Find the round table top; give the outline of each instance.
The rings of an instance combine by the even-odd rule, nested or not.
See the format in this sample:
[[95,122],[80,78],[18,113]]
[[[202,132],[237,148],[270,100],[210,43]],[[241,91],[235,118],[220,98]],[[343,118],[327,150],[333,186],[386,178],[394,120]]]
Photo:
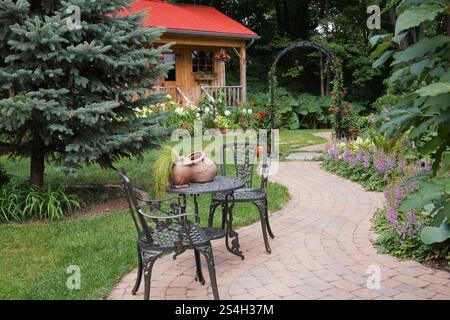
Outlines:
[[183,195],[196,195],[212,193],[222,193],[231,192],[242,188],[245,186],[245,182],[237,178],[230,177],[216,176],[214,181],[206,183],[193,183],[188,187],[183,188],[179,188],[169,187],[168,192]]

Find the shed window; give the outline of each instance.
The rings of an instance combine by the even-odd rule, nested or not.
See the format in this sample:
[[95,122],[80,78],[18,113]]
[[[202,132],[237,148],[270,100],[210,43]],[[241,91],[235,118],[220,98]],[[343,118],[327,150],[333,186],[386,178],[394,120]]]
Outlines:
[[212,51],[205,51],[195,50],[193,51],[192,52],[192,71],[195,72],[213,72],[214,70],[214,55]]
[[169,70],[167,76],[165,80],[168,81],[176,81],[176,55],[172,53],[166,53],[168,54],[164,54],[164,62],[167,63],[172,63],[173,66],[171,70]]

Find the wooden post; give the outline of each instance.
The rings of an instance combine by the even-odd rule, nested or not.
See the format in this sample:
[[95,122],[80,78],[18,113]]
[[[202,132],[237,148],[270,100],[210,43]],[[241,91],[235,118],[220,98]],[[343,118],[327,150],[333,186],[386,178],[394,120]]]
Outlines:
[[246,103],[247,101],[247,73],[246,75],[247,70],[246,53],[246,49],[245,45],[241,47],[240,48],[240,81],[242,89],[242,103]]

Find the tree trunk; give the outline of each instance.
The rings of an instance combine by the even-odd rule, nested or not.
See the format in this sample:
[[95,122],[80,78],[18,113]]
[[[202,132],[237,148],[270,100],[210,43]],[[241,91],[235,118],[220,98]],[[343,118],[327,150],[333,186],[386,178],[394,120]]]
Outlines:
[[285,35],[284,28],[282,20],[283,20],[282,15],[282,13],[279,0],[274,0],[275,9],[276,11],[276,15],[278,30],[280,35]]
[[299,38],[305,40],[308,38],[308,34],[309,18],[309,13],[308,9],[309,9],[310,0],[302,0],[304,1],[299,1],[298,5],[296,18],[297,20],[297,24],[295,30],[295,35],[292,36],[295,38]]
[[450,16],[448,17],[447,26],[447,35],[450,36]]
[[33,150],[31,155],[30,176],[30,182],[33,186],[42,187],[44,182],[45,160],[45,153],[44,153],[42,148],[37,149]]
[[285,35],[289,36],[290,35],[289,12],[289,7],[287,1],[288,0],[284,0],[283,3],[283,19],[284,31]]

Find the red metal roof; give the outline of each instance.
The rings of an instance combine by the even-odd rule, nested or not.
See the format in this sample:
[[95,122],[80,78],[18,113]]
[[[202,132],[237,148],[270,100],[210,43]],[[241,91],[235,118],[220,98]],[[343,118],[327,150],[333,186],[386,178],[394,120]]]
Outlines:
[[182,4],[171,4],[164,1],[157,1],[142,0],[131,3],[131,12],[134,13],[140,11],[148,11],[148,15],[143,22],[144,26],[153,27],[165,27],[168,33],[177,33],[213,35],[240,38],[258,38],[257,34],[246,27],[239,23],[212,7],[206,6]]

